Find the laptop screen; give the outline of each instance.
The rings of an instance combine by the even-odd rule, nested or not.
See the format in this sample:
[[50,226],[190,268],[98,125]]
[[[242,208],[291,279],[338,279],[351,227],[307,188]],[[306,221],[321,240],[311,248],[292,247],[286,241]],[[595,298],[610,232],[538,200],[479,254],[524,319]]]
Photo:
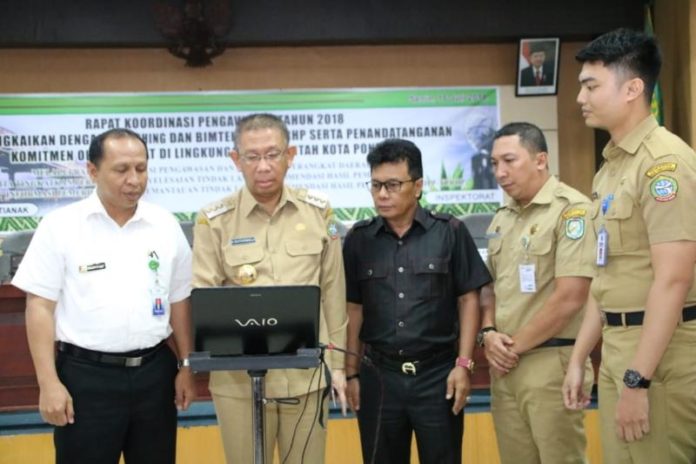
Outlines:
[[210,352],[211,356],[226,356],[268,354],[293,354],[300,348],[316,348],[318,343],[320,300],[320,288],[316,286],[267,286],[257,287],[241,286],[239,287],[214,287],[193,289],[191,296],[192,312],[195,336],[195,350],[201,352]]

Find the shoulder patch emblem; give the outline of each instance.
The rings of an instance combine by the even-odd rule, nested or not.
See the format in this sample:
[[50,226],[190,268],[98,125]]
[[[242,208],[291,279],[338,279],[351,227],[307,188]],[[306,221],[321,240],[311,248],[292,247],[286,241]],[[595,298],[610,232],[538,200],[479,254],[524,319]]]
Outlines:
[[562,218],[567,219],[579,217],[584,217],[586,214],[587,210],[583,208],[571,208],[571,209],[563,213]]
[[678,188],[678,184],[677,180],[669,176],[660,175],[654,179],[650,184],[650,192],[654,199],[659,202],[665,202],[673,200],[677,196]]
[[585,220],[581,217],[571,217],[566,219],[565,226],[565,233],[566,237],[573,240],[577,240],[583,237],[585,232]]
[[196,220],[196,224],[203,225],[208,225],[209,223],[207,218],[203,215],[198,215],[198,216]]
[[671,171],[675,171],[677,167],[677,163],[671,162],[664,162],[666,163],[661,163],[654,166],[647,170],[645,173],[646,177],[652,178],[663,172]]
[[327,195],[322,192],[314,190],[308,190],[304,191],[300,191],[298,194],[298,198],[303,201],[316,207],[321,208],[326,208],[329,204]]
[[234,206],[221,202],[220,203],[216,203],[204,209],[204,212],[208,219],[212,219],[234,208]]
[[332,220],[329,224],[327,228],[327,232],[330,238],[332,239],[336,239],[339,237],[338,226],[334,220]]

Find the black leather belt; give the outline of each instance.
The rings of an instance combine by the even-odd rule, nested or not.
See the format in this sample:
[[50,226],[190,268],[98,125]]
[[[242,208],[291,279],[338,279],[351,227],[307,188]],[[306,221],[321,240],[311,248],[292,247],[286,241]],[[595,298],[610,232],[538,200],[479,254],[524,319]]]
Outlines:
[[138,367],[143,365],[150,361],[165,344],[165,340],[163,340],[153,347],[145,349],[132,351],[124,353],[111,353],[85,349],[69,343],[60,341],[56,343],[58,351],[77,358],[107,365],[123,367]]
[[414,376],[423,369],[431,365],[450,359],[454,361],[456,354],[453,347],[448,347],[444,348],[440,348],[423,353],[405,357],[403,357],[382,352],[372,347],[368,347],[367,356],[374,364],[383,368],[405,374]]
[[[643,324],[644,316],[644,311],[637,312],[619,313],[602,312],[607,325],[612,326],[637,326]],[[692,306],[682,309],[682,322],[687,322],[696,319],[696,306]]]
[[552,347],[558,347],[573,346],[575,343],[575,339],[563,338],[551,338],[539,345],[535,348]]

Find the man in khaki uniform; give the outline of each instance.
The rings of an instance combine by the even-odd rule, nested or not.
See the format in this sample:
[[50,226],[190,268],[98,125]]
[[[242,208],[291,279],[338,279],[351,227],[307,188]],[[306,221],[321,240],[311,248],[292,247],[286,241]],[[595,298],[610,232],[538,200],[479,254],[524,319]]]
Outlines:
[[[496,213],[489,229],[488,264],[495,283],[487,287],[482,297],[483,317],[479,339],[491,367],[492,411],[502,463],[533,464],[584,463],[586,446],[582,411],[568,411],[563,408],[561,389],[565,371],[580,324],[593,272],[594,243],[589,214],[590,200],[576,190],[560,182],[549,173],[546,141],[540,128],[528,123],[510,123],[496,133],[492,151],[494,173],[498,182],[512,199]],[[587,387],[591,387],[593,369],[586,359]]]
[[696,261],[696,215],[692,212],[696,201],[696,153],[681,140],[659,125],[650,113],[651,96],[660,71],[661,59],[656,41],[643,33],[620,29],[600,36],[575,55],[583,64],[579,79],[581,84],[578,100],[588,127],[607,129],[612,138],[603,151],[604,163],[594,179],[593,190],[598,272],[591,289],[592,297],[574,350],[564,388],[565,405],[576,410],[587,404],[588,391],[581,388],[583,375],[579,368],[599,339],[603,335],[602,362],[599,375],[599,393],[604,461],[611,464],[636,463],[658,463],[683,464],[696,462],[696,364],[693,353],[696,346],[696,288],[694,284],[694,265]]
[[[193,274],[195,287],[238,285],[319,285],[321,289],[320,342],[345,347],[345,332],[347,321],[345,306],[345,286],[341,246],[333,216],[326,197],[319,193],[285,186],[284,179],[296,153],[296,148],[290,145],[288,130],[280,118],[267,114],[254,114],[239,120],[235,133],[235,149],[231,151],[231,158],[244,177],[246,185],[237,192],[203,209],[198,215],[194,232]],[[270,370],[266,377],[266,396],[270,398],[299,397],[299,404],[272,403],[266,404],[266,455],[270,461],[277,441],[281,463],[320,463],[324,462],[325,429],[317,423],[317,408],[324,408],[323,417],[327,417],[326,402],[322,402],[319,390],[324,386],[321,370]],[[253,459],[251,414],[251,390],[249,377],[245,371],[220,371],[211,373],[210,386],[222,435],[227,463],[251,463]],[[332,352],[327,355],[327,361],[332,367],[333,385],[345,405],[345,379],[342,355]]]

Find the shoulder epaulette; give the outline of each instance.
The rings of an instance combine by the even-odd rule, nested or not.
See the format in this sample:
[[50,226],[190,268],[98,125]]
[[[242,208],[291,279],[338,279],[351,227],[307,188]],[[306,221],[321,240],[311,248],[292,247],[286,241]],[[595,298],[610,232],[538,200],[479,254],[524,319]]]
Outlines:
[[666,156],[673,155],[693,156],[693,152],[690,146],[674,134],[673,134],[663,127],[659,127],[646,136],[643,142],[645,148],[649,152],[653,159],[658,159]]
[[236,204],[229,199],[223,199],[223,200],[215,202],[203,208],[203,212],[208,219],[212,219],[220,215],[232,210],[236,209]]
[[304,202],[321,209],[326,208],[329,204],[328,196],[324,193],[320,191],[302,188],[296,193],[298,199]]
[[567,199],[571,203],[590,203],[589,198],[580,192],[573,188],[563,183],[561,183],[558,188],[554,192],[555,196]]
[[453,218],[457,219],[452,215],[447,213],[443,213],[434,211],[428,211],[431,217],[435,219],[445,221],[449,221]]
[[366,227],[370,225],[375,221],[376,217],[371,217],[373,218],[365,219],[361,220],[355,223],[352,227],[352,229],[357,229]]

